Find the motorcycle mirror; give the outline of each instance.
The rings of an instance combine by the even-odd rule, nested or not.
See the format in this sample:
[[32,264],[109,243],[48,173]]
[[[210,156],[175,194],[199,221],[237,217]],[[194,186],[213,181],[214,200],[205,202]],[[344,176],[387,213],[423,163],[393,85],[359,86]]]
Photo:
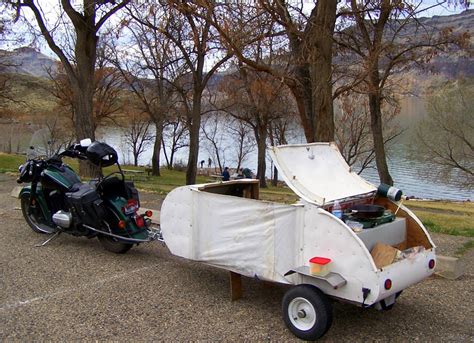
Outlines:
[[92,144],[92,142],[90,138],[85,138],[87,139],[82,139],[80,142],[80,146],[83,147],[87,147]]

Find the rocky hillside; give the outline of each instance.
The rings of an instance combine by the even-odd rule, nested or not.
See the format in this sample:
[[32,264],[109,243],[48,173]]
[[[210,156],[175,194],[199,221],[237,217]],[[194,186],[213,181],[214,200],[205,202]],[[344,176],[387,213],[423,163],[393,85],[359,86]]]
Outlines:
[[0,72],[5,73],[30,75],[36,77],[48,77],[47,71],[49,70],[53,73],[58,71],[57,61],[45,55],[30,47],[23,47],[10,51],[0,50]]

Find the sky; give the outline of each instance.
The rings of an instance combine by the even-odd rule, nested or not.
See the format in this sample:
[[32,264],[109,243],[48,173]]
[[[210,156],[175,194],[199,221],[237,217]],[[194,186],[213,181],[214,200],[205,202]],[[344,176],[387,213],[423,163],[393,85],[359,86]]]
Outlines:
[[[425,17],[431,17],[437,15],[451,15],[460,13],[466,9],[459,5],[452,5],[457,1],[453,0],[422,0],[420,6],[420,10],[424,9],[422,16]],[[57,16],[60,0],[38,0],[37,3],[39,3],[42,8],[44,13],[48,19],[54,20]],[[44,42],[37,46],[41,52],[50,57],[57,59],[57,57],[47,46]],[[10,50],[19,47],[0,43],[0,48]],[[25,15],[29,18],[34,19],[30,10],[25,10]],[[310,11],[312,7],[312,0],[306,0],[306,3]],[[82,0],[71,0],[73,5],[82,3]],[[23,31],[26,33],[27,29],[22,30],[22,27],[16,27],[15,31]],[[413,0],[415,1],[407,0],[414,4],[418,4],[420,0]],[[471,4],[471,8],[474,8],[474,0],[469,0]],[[441,5],[436,6],[437,4]]]

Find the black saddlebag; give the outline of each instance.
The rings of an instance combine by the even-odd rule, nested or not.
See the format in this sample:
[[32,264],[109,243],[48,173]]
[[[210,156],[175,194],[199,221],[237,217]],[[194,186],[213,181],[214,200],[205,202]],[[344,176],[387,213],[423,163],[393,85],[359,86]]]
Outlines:
[[73,192],[65,193],[72,214],[75,222],[77,222],[98,228],[101,224],[106,215],[105,205],[103,201],[99,196],[94,187],[88,184],[81,184],[77,186]]

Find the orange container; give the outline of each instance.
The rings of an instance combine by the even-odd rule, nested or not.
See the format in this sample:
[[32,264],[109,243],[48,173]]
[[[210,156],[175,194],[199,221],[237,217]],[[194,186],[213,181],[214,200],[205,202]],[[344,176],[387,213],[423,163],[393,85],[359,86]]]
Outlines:
[[329,265],[331,261],[331,259],[322,257],[314,257],[309,260],[310,264],[310,273],[313,275],[324,276],[328,274],[329,272]]

